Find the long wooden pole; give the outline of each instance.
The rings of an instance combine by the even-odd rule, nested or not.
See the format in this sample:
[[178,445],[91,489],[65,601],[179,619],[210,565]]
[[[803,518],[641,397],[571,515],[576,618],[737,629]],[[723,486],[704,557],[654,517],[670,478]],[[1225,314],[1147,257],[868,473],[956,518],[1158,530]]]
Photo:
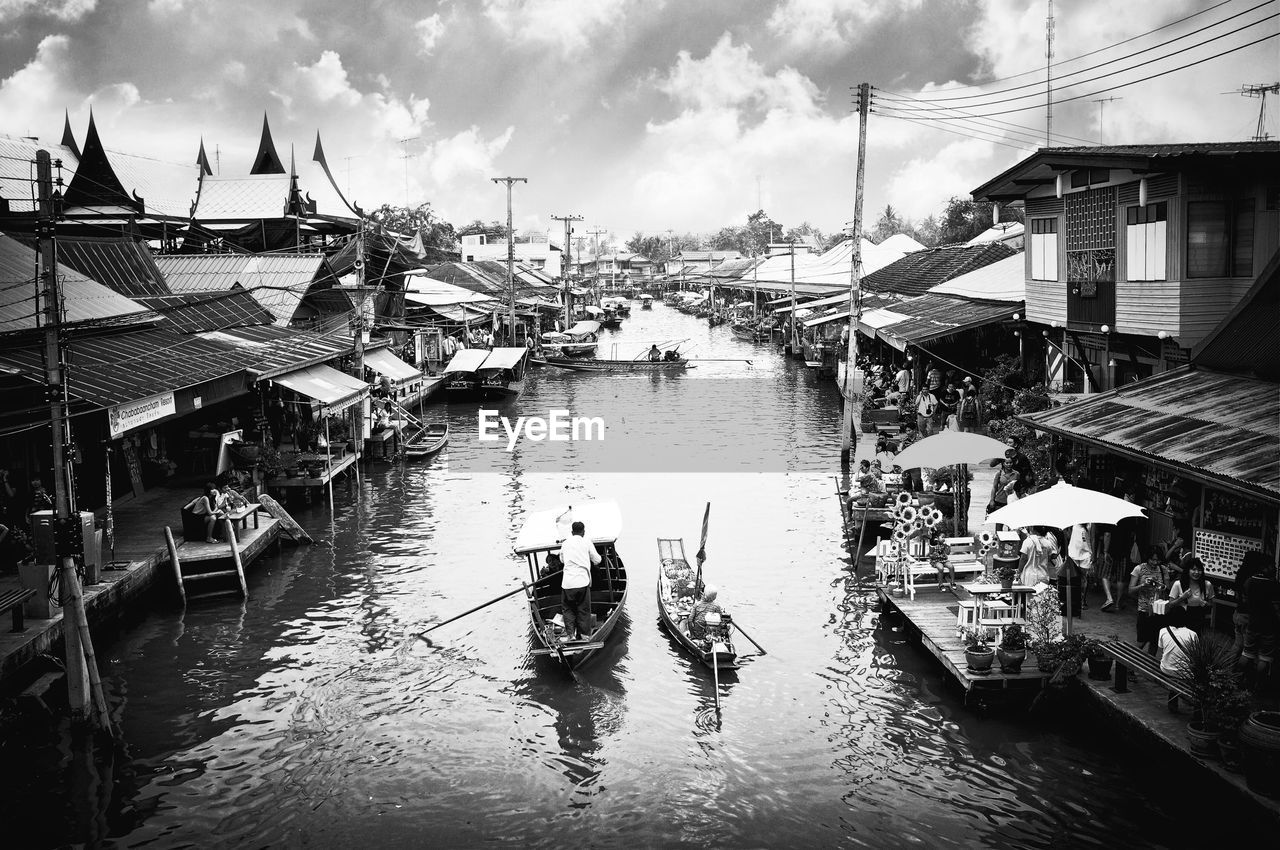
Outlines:
[[69,598],[74,633],[77,634],[91,688],[96,724],[100,729],[111,733],[112,729],[101,681],[98,671],[81,588],[75,569],[64,570],[63,579],[63,587],[64,599]]
[[866,137],[870,98],[870,85],[862,82],[859,86],[859,135],[854,214],[851,236],[851,278],[849,304],[849,325],[844,379],[841,391],[844,399],[842,421],[841,448],[841,464],[850,464],[856,445],[856,427],[860,414],[855,417],[855,407],[861,408],[860,388],[856,379],[857,343],[862,268],[861,251],[861,237],[865,179]]
[[418,633],[418,636],[423,636],[436,629],[489,606],[509,597],[521,592],[526,592],[540,582],[561,574],[564,570],[558,570],[529,583],[523,583],[513,590],[472,608],[455,616],[434,625]]
[[184,606],[186,605],[186,597],[183,577],[176,543],[170,528],[167,525],[164,530],[166,540],[166,544],[170,555],[171,563],[173,569],[180,598]]
[[224,519],[224,525],[233,560],[236,570],[243,598],[247,598],[247,587],[242,560],[237,539],[236,540],[235,530],[231,518]]

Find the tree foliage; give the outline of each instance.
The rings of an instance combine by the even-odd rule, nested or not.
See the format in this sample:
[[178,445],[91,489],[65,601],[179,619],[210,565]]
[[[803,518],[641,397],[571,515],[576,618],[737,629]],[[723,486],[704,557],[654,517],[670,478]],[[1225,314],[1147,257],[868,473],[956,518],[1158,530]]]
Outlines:
[[494,221],[487,223],[475,218],[472,222],[458,229],[457,234],[459,238],[472,235],[486,235],[486,241],[490,243],[502,241],[506,242],[508,230],[504,222]]
[[370,214],[369,219],[383,228],[411,237],[421,234],[423,246],[428,253],[443,254],[453,254],[459,236],[451,224],[437,217],[430,203],[426,202],[414,207],[407,207],[384,204]]

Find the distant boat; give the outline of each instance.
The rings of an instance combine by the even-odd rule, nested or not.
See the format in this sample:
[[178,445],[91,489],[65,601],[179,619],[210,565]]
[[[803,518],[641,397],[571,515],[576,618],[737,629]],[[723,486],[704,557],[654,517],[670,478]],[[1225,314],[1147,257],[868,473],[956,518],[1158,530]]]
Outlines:
[[539,365],[546,365],[573,371],[586,372],[680,372],[693,367],[687,358],[667,361],[604,359],[597,358],[589,359],[575,359],[549,356],[533,361]]
[[582,357],[594,354],[598,346],[598,336],[601,326],[599,322],[592,320],[580,321],[563,333],[554,331],[547,332],[542,335],[542,349],[562,356],[575,357]]
[[[515,553],[525,556],[530,576],[530,585],[526,592],[531,624],[536,644],[532,654],[554,657],[571,670],[586,664],[599,649],[603,648],[621,615],[626,601],[628,585],[626,569],[614,546],[621,531],[621,516],[617,504],[611,501],[587,502],[572,506],[563,506],[530,514],[515,541]],[[573,521],[582,521],[586,527],[586,535],[602,558],[601,563],[591,569],[591,607],[593,628],[585,640],[565,641],[562,629],[557,628],[557,618],[561,613],[561,578],[559,574],[541,578],[547,554],[560,551],[562,544],[570,535]]]
[[741,322],[730,325],[731,331],[737,338],[752,342],[764,342],[769,340],[771,336],[772,328],[760,326],[747,322]]
[[640,296],[641,306],[641,310],[653,310],[653,296],[646,294]]
[[446,394],[451,398],[457,398],[474,395],[478,392],[479,380],[476,374],[489,355],[489,350],[481,348],[467,348],[457,351],[443,370],[443,375]]
[[683,649],[709,668],[732,670],[738,667],[736,653],[730,635],[731,620],[728,614],[720,614],[719,622],[708,622],[707,638],[699,639],[691,636],[688,630],[688,619],[699,588],[692,586],[700,580],[685,556],[682,539],[668,539],[658,538],[660,564],[657,587],[657,601],[662,624]]

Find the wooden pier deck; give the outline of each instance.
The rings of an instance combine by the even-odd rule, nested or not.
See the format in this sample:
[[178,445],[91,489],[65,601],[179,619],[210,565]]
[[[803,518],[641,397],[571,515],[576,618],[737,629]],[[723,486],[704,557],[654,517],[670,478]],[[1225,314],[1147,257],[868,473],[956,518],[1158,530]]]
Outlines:
[[907,596],[897,597],[882,587],[876,589],[884,610],[900,613],[910,635],[935,657],[966,692],[966,700],[969,693],[1005,691],[1020,689],[1032,694],[1046,685],[1050,674],[1040,672],[1036,667],[1034,654],[1029,652],[1020,674],[1001,673],[998,662],[993,663],[992,671],[986,675],[974,674],[968,670],[963,644],[957,633],[958,596],[929,588],[918,592],[914,601]]
[[[236,533],[241,558],[246,567],[256,559],[280,535],[279,520],[265,515],[259,521],[259,526],[237,529]],[[225,541],[210,543],[202,541],[183,541],[176,547],[183,565],[207,561],[231,561],[232,555],[230,543]]]

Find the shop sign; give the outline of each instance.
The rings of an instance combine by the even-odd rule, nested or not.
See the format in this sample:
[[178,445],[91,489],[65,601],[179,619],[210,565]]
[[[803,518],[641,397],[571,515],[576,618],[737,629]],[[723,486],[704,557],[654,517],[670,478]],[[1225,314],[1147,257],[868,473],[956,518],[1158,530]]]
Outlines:
[[167,392],[140,400],[108,408],[109,432],[113,439],[133,429],[164,418],[176,413],[175,397],[173,392]]

